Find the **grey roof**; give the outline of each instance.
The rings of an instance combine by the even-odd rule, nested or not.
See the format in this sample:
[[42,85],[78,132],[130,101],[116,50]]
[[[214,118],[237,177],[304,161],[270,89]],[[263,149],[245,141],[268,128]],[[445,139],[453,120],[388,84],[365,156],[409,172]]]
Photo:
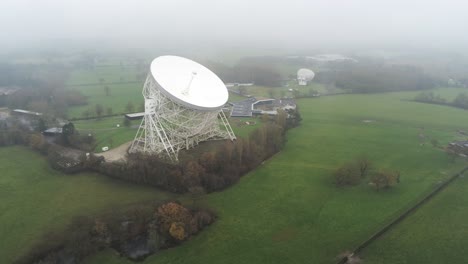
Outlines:
[[41,113],[36,112],[20,109],[14,109],[13,112],[18,113],[24,114],[37,116],[41,116],[43,114]]
[[252,115],[252,106],[257,100],[254,98],[249,98],[242,101],[237,102],[233,103],[233,107],[231,112],[231,116],[234,117],[251,117]]
[[131,118],[135,118],[144,117],[145,113],[146,112],[137,112],[139,113],[135,113],[125,114],[126,117]]
[[43,133],[54,134],[61,134],[62,132],[62,128],[58,127],[54,127],[43,131]]
[[456,142],[452,142],[449,144],[453,146],[455,145],[461,147],[468,147],[468,141],[454,141]]
[[275,114],[272,112],[276,112],[276,110],[267,111],[255,109],[256,105],[263,102],[271,102],[273,107],[286,109],[296,109],[296,102],[292,99],[264,99],[258,100],[252,97],[241,101],[232,103],[233,107],[231,113],[231,117],[250,117],[254,114]]

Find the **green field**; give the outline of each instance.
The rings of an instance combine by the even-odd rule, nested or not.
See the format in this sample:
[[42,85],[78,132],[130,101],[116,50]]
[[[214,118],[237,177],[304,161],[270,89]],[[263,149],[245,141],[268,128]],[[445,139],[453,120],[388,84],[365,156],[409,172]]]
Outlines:
[[[104,115],[109,106],[114,114],[128,112],[125,107],[130,101],[134,106],[133,112],[142,111],[143,99],[141,92],[144,81],[139,81],[135,78],[138,73],[137,69],[131,67],[121,68],[117,66],[111,67],[98,67],[93,70],[77,70],[73,71],[67,83],[68,89],[80,91],[84,95],[88,97],[88,105],[71,107],[68,112],[68,117],[73,118],[83,117],[83,112],[88,110],[92,116],[96,116],[95,111],[96,104],[101,104],[104,109]],[[105,86],[109,86],[110,95],[106,95]],[[114,84],[117,82],[136,82],[134,83],[122,83]],[[94,85],[75,86],[84,84],[96,84]],[[99,83],[102,77],[103,82]]]
[[[239,183],[225,191],[211,194],[201,198],[199,204],[216,209],[220,218],[213,226],[179,247],[164,251],[147,259],[145,263],[331,263],[340,252],[353,248],[453,173],[465,165],[462,161],[452,163],[442,150],[432,147],[428,141],[434,137],[444,144],[457,137],[456,130],[468,128],[468,117],[464,111],[448,107],[414,103],[400,100],[411,96],[408,92],[376,95],[348,95],[299,100],[303,121],[301,126],[289,132],[285,149],[258,169],[243,178]],[[364,183],[359,186],[348,188],[336,188],[331,184],[330,175],[335,167],[365,152],[377,166],[401,170],[402,182],[394,188],[386,191],[376,192]],[[87,263],[131,263],[117,257],[109,250],[89,259]],[[420,134],[424,134],[425,139],[421,139]]]
[[[127,142],[134,139],[141,121],[142,120],[138,120],[132,121],[129,127],[124,126],[124,116],[118,117],[113,117],[98,119],[74,121],[75,128],[77,129],[79,133],[84,135],[91,134],[95,137],[96,143],[97,145],[95,149],[96,152],[100,152],[103,146],[107,146],[111,149]],[[121,127],[117,127],[118,124]]]
[[147,188],[109,179],[107,177],[91,173],[85,173],[73,175],[65,175],[50,168],[44,157],[24,147],[1,147],[0,152],[0,204],[0,263],[11,263],[16,258],[27,251],[30,246],[39,241],[42,235],[49,230],[64,228],[74,216],[95,214],[102,210],[106,210],[116,207],[121,207],[135,202],[166,199],[172,195],[161,192],[153,188]]
[[[429,140],[436,139],[443,145],[461,137],[456,130],[468,130],[468,116],[464,110],[443,106],[409,102],[417,92],[370,95],[343,95],[299,100],[303,124],[288,132],[286,148],[229,189],[201,197],[197,202],[200,206],[212,208],[218,213],[219,219],[215,224],[179,247],[163,251],[147,259],[144,263],[331,263],[340,252],[353,248],[456,171],[466,164],[460,160],[453,163],[442,150],[431,145]],[[2,244],[0,255],[7,263],[24,252],[48,230],[63,228],[73,216],[91,214],[113,207],[134,202],[166,198],[169,194],[109,179],[95,174],[64,175],[49,168],[43,157],[23,147],[0,148],[0,168],[4,172],[0,178],[0,217]],[[468,206],[464,193],[466,179],[460,179],[429,204],[364,252],[364,257],[372,263],[421,263],[443,263],[444,258],[450,259],[447,263],[464,263],[463,254],[456,254],[468,245],[463,235],[466,228],[464,208]],[[402,182],[393,189],[377,192],[364,183],[356,187],[337,188],[331,184],[330,174],[339,165],[362,154],[367,154],[379,168],[400,169]],[[94,131],[99,141],[112,136],[115,144],[133,137],[135,128],[115,128],[121,118],[79,121],[74,124],[81,131]],[[117,257],[112,251],[106,251],[88,259],[86,263],[133,263]],[[248,119],[235,120],[230,121],[238,135],[245,135],[259,125],[245,126],[240,124]],[[188,197],[177,197],[188,203],[194,202]],[[439,89],[441,93],[454,91]]]
[[468,180],[466,176],[457,180],[445,190],[427,204],[420,208],[417,212],[410,216],[402,223],[393,229],[361,253],[366,263],[373,263],[377,264],[392,263],[468,263],[468,257],[464,252],[468,243],[468,223],[466,220],[468,217],[468,196],[465,194],[468,187]]

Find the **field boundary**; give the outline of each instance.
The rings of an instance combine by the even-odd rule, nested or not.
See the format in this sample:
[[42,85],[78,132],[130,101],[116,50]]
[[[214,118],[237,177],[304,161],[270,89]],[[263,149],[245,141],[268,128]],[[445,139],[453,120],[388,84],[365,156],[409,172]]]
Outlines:
[[[354,255],[359,253],[384,234],[402,221],[426,203],[443,190],[451,183],[464,174],[468,170],[468,166],[456,173],[425,196],[421,200],[411,207],[403,212],[399,216],[389,223],[384,226],[363,242],[352,251],[350,255]],[[345,256],[338,261],[337,264],[346,264],[349,256]]]
[[74,84],[69,84],[65,86],[67,87],[77,87],[88,86],[109,85],[127,84],[143,83],[143,81],[129,81],[125,82],[105,82],[99,83],[101,82],[96,83],[92,83]]

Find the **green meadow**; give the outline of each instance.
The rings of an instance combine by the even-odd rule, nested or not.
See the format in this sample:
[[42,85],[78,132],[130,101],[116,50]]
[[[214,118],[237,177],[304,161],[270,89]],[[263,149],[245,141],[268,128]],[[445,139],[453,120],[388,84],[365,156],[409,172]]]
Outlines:
[[364,250],[361,254],[366,263],[382,264],[389,263],[468,263],[468,256],[464,254],[468,241],[468,223],[466,220],[468,217],[468,196],[465,194],[468,187],[467,175],[454,182],[445,190],[428,203],[421,207],[418,211],[411,215],[395,228],[391,230],[369,247]]
[[[458,137],[456,130],[468,128],[468,117],[465,111],[448,107],[422,104],[401,100],[410,98],[412,93],[392,93],[375,95],[346,95],[299,100],[299,105],[303,119],[302,126],[289,131],[285,149],[256,170],[243,177],[239,183],[224,191],[207,195],[196,201],[199,205],[212,208],[218,212],[219,220],[205,231],[179,247],[163,251],[146,259],[144,263],[331,263],[340,252],[352,249],[447,178],[466,164],[460,160],[453,162],[440,148],[432,146],[429,142],[433,138],[444,144]],[[332,183],[330,175],[337,166],[364,153],[372,159],[376,167],[394,169],[401,171],[401,183],[392,189],[376,192],[364,181],[361,185],[347,188],[337,188]],[[88,259],[86,263],[131,263],[107,251]],[[425,250],[418,251],[415,246],[413,254],[425,254]],[[445,228],[446,236],[450,235],[450,228]],[[191,199],[186,199],[186,203],[192,203]],[[451,242],[456,244],[465,240]],[[455,221],[464,221],[461,217]]]
[[0,217],[0,263],[11,263],[19,256],[26,253],[31,246],[40,241],[41,237],[49,230],[60,230],[70,223],[73,217],[94,214],[114,208],[120,208],[136,202],[166,199],[173,195],[152,188],[142,187],[119,181],[112,180],[104,176],[92,173],[82,173],[74,175],[66,175],[50,168],[44,156],[38,154],[24,147],[1,147],[0,150]]
[[[3,172],[0,177],[0,234],[2,238],[0,256],[8,263],[39,241],[44,233],[50,230],[64,228],[74,216],[95,214],[100,211],[141,201],[176,198],[185,203],[210,208],[218,212],[219,218],[217,222],[179,247],[162,251],[146,259],[143,263],[331,263],[340,252],[352,249],[466,164],[461,158],[454,162],[441,150],[449,141],[466,138],[456,131],[468,129],[468,116],[466,111],[450,107],[411,102],[418,91],[369,95],[342,95],[305,99],[300,99],[298,103],[303,120],[301,126],[288,131],[285,149],[241,179],[238,183],[224,191],[202,196],[195,201],[189,196],[175,196],[157,190],[117,181],[95,174],[64,175],[49,168],[45,158],[23,147],[0,147],[0,168]],[[464,212],[454,213],[468,206],[463,197],[464,179],[460,179],[419,211],[363,252],[365,258],[374,263],[416,263],[421,259],[426,263],[440,263],[445,256],[452,263],[463,263],[463,256],[455,254],[468,245],[465,238],[455,239],[466,230]],[[378,192],[372,189],[365,179],[361,185],[345,188],[336,188],[332,183],[331,174],[338,166],[363,154],[369,156],[376,167],[401,171],[401,183],[393,188]],[[103,146],[116,146],[133,139],[139,122],[135,121],[128,127],[124,127],[122,117],[73,122],[80,133],[92,133],[98,141],[97,151]],[[141,85],[110,86],[111,96],[106,96],[102,86],[72,86],[89,96],[90,102],[98,102],[114,110],[134,97],[136,107],[140,96]],[[262,123],[257,119],[236,119],[230,121],[237,136],[246,136]],[[87,259],[86,263],[131,263],[109,250]],[[447,98],[465,90],[440,88],[435,91]],[[268,97],[269,90],[258,88],[258,95]],[[441,145],[435,147],[430,142],[435,138]],[[72,109],[78,117],[84,109]],[[442,237],[441,241],[430,243],[436,237]],[[112,74],[104,79],[120,78]],[[90,82],[97,78],[89,77]],[[438,230],[431,233],[426,230]]]
[[[72,72],[67,83],[69,89],[79,91],[84,95],[88,97],[88,105],[71,107],[68,112],[69,118],[79,118],[84,116],[83,113],[88,110],[91,114],[90,116],[95,116],[96,103],[102,105],[104,110],[103,115],[105,115],[108,108],[112,108],[113,114],[128,112],[126,107],[129,102],[134,106],[133,112],[141,111],[143,107],[143,98],[141,93],[143,81],[137,79],[138,71],[133,67],[122,68],[118,66],[109,66],[107,67],[98,67],[93,70],[76,70]],[[106,94],[105,86],[109,86],[109,95]]]

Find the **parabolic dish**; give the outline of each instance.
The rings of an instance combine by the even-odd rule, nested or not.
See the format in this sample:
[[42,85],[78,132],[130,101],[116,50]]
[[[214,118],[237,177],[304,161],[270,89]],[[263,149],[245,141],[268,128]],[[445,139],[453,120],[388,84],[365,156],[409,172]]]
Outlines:
[[298,70],[297,75],[298,79],[303,79],[309,81],[310,81],[315,77],[315,73],[312,70],[304,68],[302,68]]
[[151,64],[151,73],[154,79],[160,87],[163,94],[181,105],[198,110],[206,111],[219,109],[224,106],[228,99],[228,92],[226,87],[222,80],[214,73],[202,65],[186,58],[175,56],[160,56],[153,60]]

